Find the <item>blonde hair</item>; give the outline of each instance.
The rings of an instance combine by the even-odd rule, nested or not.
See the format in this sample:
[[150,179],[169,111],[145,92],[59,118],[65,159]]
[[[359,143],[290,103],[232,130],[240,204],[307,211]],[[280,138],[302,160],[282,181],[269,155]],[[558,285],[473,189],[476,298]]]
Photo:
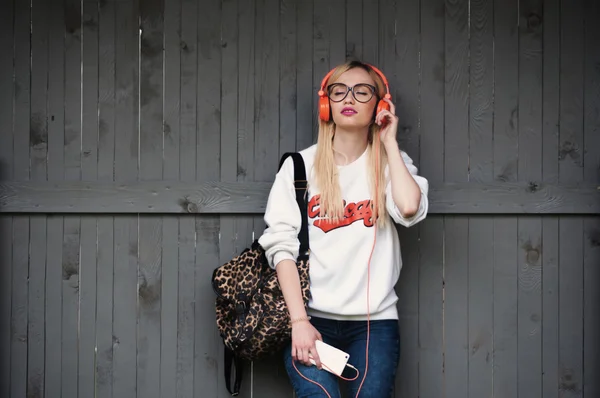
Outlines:
[[[341,195],[338,172],[334,157],[333,139],[335,134],[335,124],[332,119],[326,123],[319,119],[319,128],[317,146],[313,170],[316,184],[320,192],[320,212],[319,217],[334,220],[344,219],[344,205]],[[368,170],[371,195],[371,205],[373,217],[373,222],[377,220],[377,226],[384,226],[387,220],[387,213],[385,203],[385,190],[386,186],[385,167],[387,163],[387,155],[384,148],[379,139],[374,139],[379,134],[380,126],[373,122],[369,127],[367,152],[368,160]],[[386,94],[385,86],[380,76],[368,66],[358,61],[350,61],[336,67],[327,84],[333,83],[345,72],[354,68],[361,68],[368,72],[375,83],[378,97],[376,102]],[[379,166],[377,171],[377,162],[374,144],[376,141],[379,145]],[[376,193],[376,180],[378,181]]]

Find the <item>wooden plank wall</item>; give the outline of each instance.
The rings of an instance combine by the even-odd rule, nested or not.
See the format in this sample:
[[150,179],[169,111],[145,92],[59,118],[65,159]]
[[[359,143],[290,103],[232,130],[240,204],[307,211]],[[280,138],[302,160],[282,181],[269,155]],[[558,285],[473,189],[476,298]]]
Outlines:
[[[600,183],[600,6],[595,0],[334,0],[329,2],[294,0],[62,0],[4,1],[0,7],[0,177],[4,181],[134,181],[157,180],[271,182],[281,153],[310,146],[316,136],[317,88],[328,69],[350,56],[379,65],[388,76],[401,120],[399,141],[432,183],[505,182]],[[0,221],[0,397],[224,397],[222,345],[214,327],[211,270],[241,250],[265,228],[261,215],[1,214]],[[405,264],[399,285],[402,354],[395,397],[596,397],[600,395],[600,314],[600,218],[596,215],[435,215],[411,230],[400,229]],[[250,364],[242,397],[293,397],[279,358]]]

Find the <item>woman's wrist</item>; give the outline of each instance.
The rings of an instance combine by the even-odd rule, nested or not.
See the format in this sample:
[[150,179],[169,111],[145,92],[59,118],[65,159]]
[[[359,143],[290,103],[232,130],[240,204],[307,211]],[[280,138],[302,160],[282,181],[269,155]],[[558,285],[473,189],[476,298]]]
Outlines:
[[294,326],[293,325],[305,322],[309,322],[311,318],[310,316],[306,315],[302,316],[296,317],[291,318],[290,323],[291,326]]

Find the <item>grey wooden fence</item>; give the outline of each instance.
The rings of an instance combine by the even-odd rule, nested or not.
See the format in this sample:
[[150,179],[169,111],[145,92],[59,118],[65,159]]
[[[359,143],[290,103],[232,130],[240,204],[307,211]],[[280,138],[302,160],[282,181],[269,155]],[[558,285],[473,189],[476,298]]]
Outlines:
[[[0,397],[224,397],[222,347],[215,328],[210,277],[213,269],[247,246],[265,228],[261,215],[280,154],[311,145],[315,136],[317,86],[328,69],[351,55],[378,65],[389,77],[401,120],[400,143],[431,182],[431,215],[416,228],[400,229],[405,263],[399,285],[402,343],[402,359],[397,379],[396,397],[587,397],[600,397],[600,189],[600,4],[594,0],[313,0],[80,0],[5,0],[0,9]],[[244,386],[243,397],[292,397],[279,357],[251,364]]]

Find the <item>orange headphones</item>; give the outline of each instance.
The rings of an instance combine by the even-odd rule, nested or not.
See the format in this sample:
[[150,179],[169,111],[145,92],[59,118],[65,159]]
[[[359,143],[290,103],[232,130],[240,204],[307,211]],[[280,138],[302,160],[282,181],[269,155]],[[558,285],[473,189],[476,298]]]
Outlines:
[[[320,89],[318,93],[319,97],[319,116],[320,120],[325,121],[329,121],[331,112],[330,111],[330,106],[329,99],[325,92],[327,81],[336,69],[334,68],[323,78]],[[391,99],[388,82],[384,74],[380,70],[373,66],[369,64],[365,64],[379,75],[383,81],[386,89],[386,93],[384,98]],[[383,110],[389,110],[390,108],[389,104],[382,99],[378,102],[376,114]]]

